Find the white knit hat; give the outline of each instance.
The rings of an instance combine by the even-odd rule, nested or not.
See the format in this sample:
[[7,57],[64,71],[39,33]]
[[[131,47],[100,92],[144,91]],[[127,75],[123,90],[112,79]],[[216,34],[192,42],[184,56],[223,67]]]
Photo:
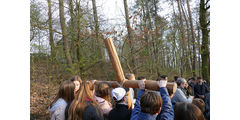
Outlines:
[[120,101],[126,94],[126,92],[124,88],[119,87],[112,90],[112,97],[116,99],[118,101]]

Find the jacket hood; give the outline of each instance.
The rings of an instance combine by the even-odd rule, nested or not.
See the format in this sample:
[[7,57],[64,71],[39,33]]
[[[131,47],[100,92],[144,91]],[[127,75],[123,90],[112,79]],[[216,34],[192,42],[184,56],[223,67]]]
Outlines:
[[105,104],[105,99],[104,99],[100,97],[95,96],[96,100],[100,105]]
[[55,111],[58,107],[64,104],[67,104],[64,99],[60,98],[52,105],[53,106],[49,109],[50,113],[51,113]]

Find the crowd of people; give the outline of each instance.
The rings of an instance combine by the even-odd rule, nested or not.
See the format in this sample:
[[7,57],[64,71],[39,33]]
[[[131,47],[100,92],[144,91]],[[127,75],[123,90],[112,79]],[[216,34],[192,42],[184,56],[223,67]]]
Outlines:
[[[65,81],[60,84],[58,93],[53,101],[49,107],[50,116],[51,120],[210,120],[210,96],[209,87],[201,77],[187,79],[189,80],[187,82],[184,78],[175,76],[174,79],[178,86],[176,92],[167,88],[168,78],[166,75],[163,75],[157,79],[157,83],[159,87],[159,91],[154,91],[145,89],[145,85],[146,77],[138,77],[138,88],[125,88],[121,86],[114,88],[107,82],[98,82],[96,85],[96,80],[87,81],[82,81],[79,76],[75,76],[70,79]],[[130,79],[135,80],[135,77],[130,78],[127,74],[125,79]]]

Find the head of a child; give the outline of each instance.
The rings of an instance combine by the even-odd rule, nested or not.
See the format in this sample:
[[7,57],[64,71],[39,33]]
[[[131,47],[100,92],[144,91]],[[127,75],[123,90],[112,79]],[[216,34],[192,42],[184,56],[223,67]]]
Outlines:
[[105,82],[102,82],[100,83],[96,86],[95,95],[104,99],[110,102],[111,87],[110,87],[109,83]]
[[112,97],[115,102],[115,103],[119,104],[117,103],[126,103],[127,99],[126,97],[127,93],[126,89],[119,87],[117,88],[115,88],[113,89],[111,95],[112,93]]
[[191,103],[182,102],[178,102],[180,103],[175,104],[174,109],[174,120],[205,120],[204,116],[200,109],[195,105]]
[[194,100],[193,98],[192,104],[196,105],[202,112],[203,114],[205,111],[205,104],[203,100],[199,98],[195,98]]
[[146,92],[141,96],[140,100],[141,112],[146,113],[153,114],[151,115],[158,114],[159,114],[161,110],[162,102],[161,96],[154,92],[148,91]]

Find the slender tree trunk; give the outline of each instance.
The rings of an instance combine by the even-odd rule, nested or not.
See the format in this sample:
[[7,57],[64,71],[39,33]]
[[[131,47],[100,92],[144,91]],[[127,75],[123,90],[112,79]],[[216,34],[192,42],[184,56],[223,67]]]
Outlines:
[[67,31],[65,25],[64,9],[64,4],[63,0],[59,0],[59,13],[61,26],[62,32],[62,36],[63,36],[62,38],[63,40],[65,53],[68,65],[68,66],[72,68],[72,61],[69,50],[68,46],[67,35]]
[[210,63],[209,54],[209,34],[208,34],[209,32],[207,28],[208,27],[207,16],[207,9],[205,4],[205,0],[200,0],[200,23],[202,34],[202,44],[201,48],[202,64],[202,72],[203,80],[204,78],[207,82],[207,83],[211,82],[209,81],[210,79],[210,65],[209,61]]
[[199,72],[199,76],[201,76],[201,50],[200,37],[200,27],[198,22],[196,21],[197,28],[198,34],[197,39],[198,53],[199,53],[198,56],[198,62]]
[[81,39],[82,39],[81,35],[82,37],[81,32],[81,19],[80,21],[81,17],[81,12],[80,5],[80,1],[76,0],[77,12],[77,20],[78,26],[77,31],[78,35],[77,36],[78,42],[77,55],[79,66],[81,78],[84,78],[85,76],[85,72],[84,68],[83,59],[81,48]]
[[93,11],[94,19],[95,29],[95,33],[96,43],[98,43],[97,47],[98,45],[98,50],[96,50],[100,52],[98,52],[99,56],[101,56],[102,61],[106,60],[105,59],[104,51],[101,46],[102,42],[100,41],[99,34],[99,26],[97,13],[96,2],[95,0],[92,0]]
[[52,13],[51,8],[52,4],[51,6],[51,0],[48,0],[48,13],[49,21],[48,19],[49,31],[49,38],[51,49],[51,60],[52,62],[56,60],[56,52],[53,38],[52,23]]
[[[186,14],[183,8],[182,1],[183,0],[180,0],[181,2],[180,8],[181,6],[183,16],[186,23],[187,31],[187,40],[188,44],[186,45],[188,45],[188,49],[186,49],[187,52],[186,56],[188,57],[185,58],[187,63],[186,65],[187,71],[191,71],[191,66],[190,68],[192,60],[191,55],[192,57],[191,53],[192,55],[191,51],[190,42],[191,44],[190,37],[189,22],[187,18]],[[190,57],[190,62],[189,60]]]
[[[157,63],[157,57],[155,47],[155,40],[154,35],[152,31],[153,31],[152,28],[152,23],[151,19],[150,12],[149,8],[148,3],[149,0],[144,1],[147,3],[145,3],[146,9],[146,14],[147,12],[146,16],[148,20],[149,28],[148,26],[148,31],[150,31],[152,37],[152,41],[151,42],[153,51],[150,52],[153,52],[153,56],[151,57],[152,61],[152,69],[156,68],[154,67],[154,63]],[[157,68],[157,73],[158,77],[160,77],[160,73],[158,69]],[[157,17],[157,14],[156,15]]]
[[156,66],[155,65],[156,68],[158,77],[160,77],[159,63],[158,65],[159,62],[157,53],[157,49],[155,43],[157,40],[158,42],[159,36],[158,32],[159,34],[159,28],[158,24],[159,26],[158,18],[157,9],[158,11],[157,6],[157,4],[156,0],[153,1],[154,3],[155,12],[154,10],[155,14],[155,41],[153,43],[155,60]]
[[74,14],[73,9],[74,11],[73,1],[72,0],[68,0],[69,7],[70,17],[71,17],[70,20],[71,29],[70,30],[70,35],[71,39],[70,37],[71,41],[71,52],[73,63],[76,59],[76,46],[75,48],[76,42],[76,36],[75,32],[76,30],[75,25],[76,25],[74,20],[75,20]]
[[182,60],[181,65],[183,68],[183,70],[181,74],[182,76],[184,71],[185,72],[184,66],[187,65],[186,62],[187,61],[183,59],[186,59],[187,55],[185,55],[185,52],[187,48],[186,47],[186,40],[185,33],[185,29],[183,25],[182,14],[181,9],[180,5],[181,6],[180,0],[177,0],[178,4],[179,15],[180,19],[181,34],[182,43],[183,41],[182,48],[182,55],[181,62]]
[[130,25],[129,18],[128,7],[127,0],[123,0],[124,2],[125,17],[127,30],[128,30],[128,38],[130,46],[132,59],[133,71],[135,75],[137,75],[137,71],[135,61],[136,61],[135,58],[134,54],[133,54],[134,52],[133,43],[132,44],[133,40],[132,30]]
[[[151,52],[149,44],[149,39],[147,27],[147,23],[146,12],[145,13],[146,10],[145,9],[144,0],[141,0],[141,4],[143,15],[143,20],[144,24],[143,22],[144,26],[143,24],[144,29],[143,27],[144,31],[143,29],[145,41],[147,45],[147,54],[148,58],[152,57],[151,56]],[[152,71],[151,66],[151,62],[149,62],[149,60],[150,59],[146,59],[147,64],[149,69],[149,72],[152,73],[152,72],[151,69]]]
[[191,28],[192,44],[193,50],[192,65],[192,72],[194,73],[192,73],[195,78],[196,76],[196,55],[195,40],[194,27],[193,26],[192,15],[189,3],[189,0],[186,0],[187,4],[188,11],[190,24]]

